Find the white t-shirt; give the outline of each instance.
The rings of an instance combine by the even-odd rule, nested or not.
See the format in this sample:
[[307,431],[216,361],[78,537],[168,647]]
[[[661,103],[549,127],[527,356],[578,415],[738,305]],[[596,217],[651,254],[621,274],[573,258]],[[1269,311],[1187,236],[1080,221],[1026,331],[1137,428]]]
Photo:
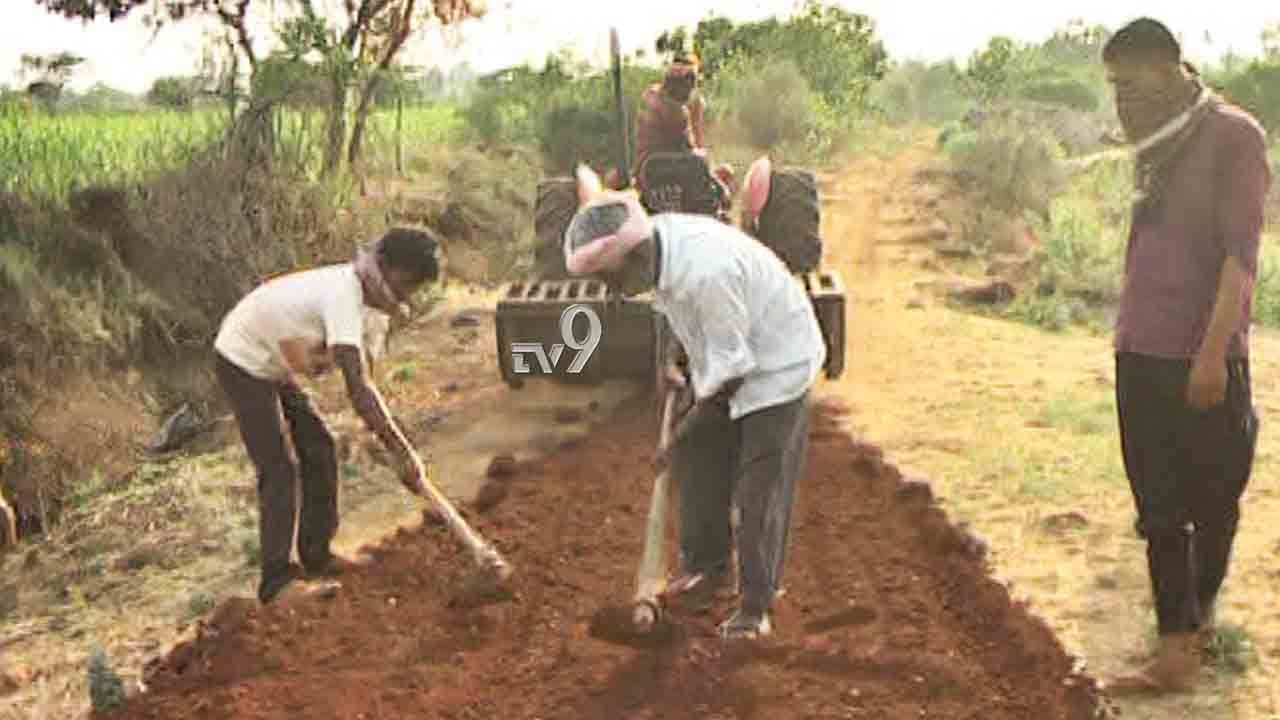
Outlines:
[[269,380],[284,380],[289,374],[279,346],[282,341],[295,341],[307,348],[309,357],[328,355],[332,347],[340,344],[372,349],[374,356],[380,356],[389,322],[389,316],[364,305],[363,289],[351,263],[343,263],[288,274],[271,279],[246,295],[224,318],[214,345],[218,352],[253,376]]
[[730,417],[735,420],[749,413],[796,399],[813,385],[826,360],[826,347],[812,303],[799,280],[792,275],[776,254],[751,236],[708,215],[662,214],[653,219],[662,241],[661,269],[654,305],[665,317],[689,357],[693,385],[699,400],[712,395],[730,378],[741,377],[745,380],[730,402]]

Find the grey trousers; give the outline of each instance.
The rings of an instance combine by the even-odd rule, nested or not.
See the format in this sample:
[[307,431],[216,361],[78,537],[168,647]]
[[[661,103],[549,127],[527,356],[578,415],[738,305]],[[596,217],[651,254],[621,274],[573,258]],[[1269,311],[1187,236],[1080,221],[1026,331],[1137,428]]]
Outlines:
[[672,478],[679,489],[681,564],[683,571],[716,574],[728,571],[732,545],[731,510],[735,505],[740,512],[737,540],[742,608],[749,612],[767,612],[781,581],[796,484],[804,472],[808,437],[809,393],[793,401],[756,411],[733,422],[726,408],[694,428],[672,452]]

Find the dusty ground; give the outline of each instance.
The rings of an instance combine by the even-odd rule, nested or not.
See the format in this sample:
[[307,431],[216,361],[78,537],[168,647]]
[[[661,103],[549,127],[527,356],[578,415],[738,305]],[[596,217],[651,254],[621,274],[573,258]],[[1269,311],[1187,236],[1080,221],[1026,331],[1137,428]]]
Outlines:
[[[1082,330],[1058,333],[981,316],[917,292],[915,283],[932,279],[942,262],[931,247],[904,244],[902,240],[933,221],[938,188],[916,176],[933,154],[926,143],[891,158],[868,158],[830,182],[825,193],[845,200],[827,207],[824,235],[843,238],[828,256],[850,282],[852,306],[846,375],[824,389],[850,402],[849,428],[904,466],[932,479],[950,516],[969,524],[990,542],[993,571],[1051,625],[1070,652],[1086,659],[1092,675],[1103,676],[1127,668],[1153,641],[1153,620],[1143,547],[1132,531],[1132,501],[1123,472],[1115,418],[1113,368],[1108,335]],[[1275,481],[1280,457],[1280,436],[1265,429],[1280,404],[1280,336],[1255,327],[1253,342],[1255,398],[1264,425],[1231,571],[1223,591],[1221,652],[1206,670],[1201,688],[1191,695],[1160,700],[1132,699],[1118,703],[1125,718],[1237,718],[1280,719],[1280,609],[1276,606],[1279,494]]]
[[479,522],[519,568],[515,602],[465,612],[447,607],[448,579],[463,560],[442,528],[403,532],[376,549],[374,563],[332,600],[310,599],[286,608],[225,610],[226,621],[155,674],[151,690],[117,718],[579,718],[801,718],[1092,718],[1097,707],[1090,683],[1072,675],[1072,664],[1046,628],[1010,603],[1004,587],[984,576],[981,563],[944,516],[836,427],[831,406],[816,409],[811,464],[798,501],[787,593],[778,605],[778,635],[757,649],[725,646],[714,635],[714,622],[729,610],[721,605],[712,615],[679,618],[670,640],[651,648],[622,647],[591,636],[592,617],[601,607],[628,598],[651,479],[646,461],[655,430],[645,401],[626,407],[589,441],[518,471],[506,502]]

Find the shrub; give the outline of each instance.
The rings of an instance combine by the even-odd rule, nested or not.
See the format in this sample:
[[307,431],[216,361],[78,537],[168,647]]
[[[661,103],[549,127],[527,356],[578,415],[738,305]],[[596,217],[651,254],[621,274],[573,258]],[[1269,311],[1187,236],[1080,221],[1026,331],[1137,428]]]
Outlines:
[[118,708],[122,706],[125,700],[123,681],[109,665],[102,649],[95,649],[91,654],[88,666],[88,675],[91,706],[95,712],[105,713]]
[[952,164],[962,176],[973,182],[985,196],[993,208],[1016,214],[1029,210],[1041,216],[1047,216],[1050,204],[1061,188],[1065,179],[1065,171],[1060,162],[1064,154],[1057,140],[1046,129],[1024,127],[1013,118],[995,118],[984,123],[978,131],[951,138],[945,145]]
[[873,87],[871,95],[873,104],[884,113],[886,119],[894,123],[920,122],[941,125],[959,120],[971,102],[963,83],[963,77],[954,63],[925,64],[917,61],[909,61],[895,67]]
[[1068,76],[1031,79],[1018,93],[1021,97],[1035,101],[1067,107],[1077,111],[1090,112],[1097,110],[1101,103],[1097,91],[1085,81]]
[[728,105],[726,112],[731,123],[743,132],[745,139],[757,148],[771,148],[786,142],[804,142],[817,126],[816,119],[823,115],[823,108],[796,64],[790,61],[781,61],[749,74],[742,70],[729,71],[730,80],[723,85],[726,97],[722,102]]

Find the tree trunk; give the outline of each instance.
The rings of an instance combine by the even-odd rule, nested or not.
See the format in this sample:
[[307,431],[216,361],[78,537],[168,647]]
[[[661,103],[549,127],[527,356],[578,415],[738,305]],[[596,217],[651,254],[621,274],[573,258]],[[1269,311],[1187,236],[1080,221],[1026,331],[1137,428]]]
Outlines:
[[396,102],[395,143],[396,152],[395,156],[396,170],[397,174],[404,175],[404,157],[403,134],[403,121],[404,101],[402,93],[397,93]]
[[347,89],[341,77],[336,74],[331,78],[331,97],[328,118],[328,134],[322,175],[328,177],[339,168],[342,158],[346,132]]
[[374,97],[381,80],[381,72],[375,72],[361,89],[355,116],[352,134],[349,145],[347,159],[350,167],[356,168],[362,158],[362,148],[368,117],[372,107]]

